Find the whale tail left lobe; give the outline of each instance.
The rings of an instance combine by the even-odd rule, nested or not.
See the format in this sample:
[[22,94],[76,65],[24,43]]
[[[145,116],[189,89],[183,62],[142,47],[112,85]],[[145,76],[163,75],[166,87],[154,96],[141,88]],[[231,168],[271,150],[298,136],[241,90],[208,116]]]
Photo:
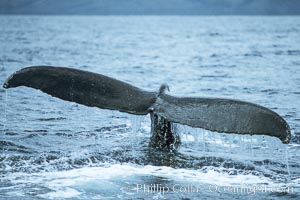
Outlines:
[[148,112],[148,108],[155,102],[156,94],[155,92],[148,92],[121,81],[99,74],[94,73],[71,68],[43,66],[36,66],[20,69],[22,70],[16,72],[6,80],[3,86],[5,88],[12,88],[20,86],[25,86],[34,88],[42,91],[52,96],[68,101],[74,102],[91,107],[96,107],[106,109],[118,110],[122,112],[139,115],[146,115]]

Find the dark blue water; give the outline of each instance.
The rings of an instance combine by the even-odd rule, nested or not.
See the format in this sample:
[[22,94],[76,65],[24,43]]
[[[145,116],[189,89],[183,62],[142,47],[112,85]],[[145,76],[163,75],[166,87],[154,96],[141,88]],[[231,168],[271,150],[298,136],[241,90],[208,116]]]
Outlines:
[[154,16],[142,17],[138,16],[116,17],[88,16],[0,16],[0,84],[12,73],[26,66],[41,65],[67,66],[104,74],[132,84],[143,89],[156,91],[162,83],[168,83],[170,87],[170,94],[180,96],[220,97],[240,99],[260,104],[273,110],[283,116],[292,128],[292,142],[288,145],[283,145],[277,138],[257,136],[245,136],[216,133],[184,126],[179,126],[182,141],[182,145],[177,152],[162,152],[148,147],[150,135],[150,116],[138,117],[122,113],[91,108],[53,98],[39,91],[23,87],[8,90],[0,89],[0,199],[185,199],[213,198],[224,199],[242,199],[259,198],[264,199],[291,198],[298,199],[300,195],[300,61],[300,17],[200,17]]

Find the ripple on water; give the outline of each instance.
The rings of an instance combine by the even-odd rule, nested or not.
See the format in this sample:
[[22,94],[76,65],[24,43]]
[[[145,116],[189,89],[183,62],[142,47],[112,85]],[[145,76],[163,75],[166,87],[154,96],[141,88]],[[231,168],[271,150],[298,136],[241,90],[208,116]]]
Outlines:
[[26,147],[27,146],[20,145],[13,142],[9,141],[0,140],[0,152],[4,153],[5,152],[9,152],[26,153],[31,153],[31,149]]

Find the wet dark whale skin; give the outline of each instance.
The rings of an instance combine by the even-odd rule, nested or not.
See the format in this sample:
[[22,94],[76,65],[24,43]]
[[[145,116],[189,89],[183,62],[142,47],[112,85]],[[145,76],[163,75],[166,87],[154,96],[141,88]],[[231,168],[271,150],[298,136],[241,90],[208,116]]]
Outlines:
[[291,135],[289,126],[285,120],[276,113],[269,109],[256,104],[242,101],[227,99],[198,98],[182,97],[174,97],[162,92],[153,92],[145,91],[126,83],[103,75],[71,68],[62,67],[40,66],[34,66],[21,69],[9,77],[5,82],[3,88],[11,88],[21,86],[25,86],[34,88],[64,100],[70,101],[92,107],[97,107],[105,109],[118,110],[122,112],[139,115],[145,115],[149,113],[157,114],[166,119],[166,123],[178,123],[213,131],[229,133],[267,135],[277,137],[284,143],[289,143]]
[[234,133],[256,135],[267,135],[277,137],[284,143],[289,143],[291,135],[289,126],[283,118],[273,111],[269,109],[259,105],[247,102],[237,100],[227,99],[210,98],[174,97],[167,94],[163,94],[158,97],[153,106],[155,111],[165,118],[177,123],[183,124],[191,126],[224,133]]
[[148,113],[148,108],[155,102],[156,96],[156,92],[148,92],[121,81],[99,74],[71,68],[61,67],[35,66],[21,69],[8,78],[4,84],[4,88],[12,88],[20,86],[25,86],[34,88],[61,99],[78,103],[91,107],[96,107],[106,109],[118,110],[122,112],[139,115],[144,115]]

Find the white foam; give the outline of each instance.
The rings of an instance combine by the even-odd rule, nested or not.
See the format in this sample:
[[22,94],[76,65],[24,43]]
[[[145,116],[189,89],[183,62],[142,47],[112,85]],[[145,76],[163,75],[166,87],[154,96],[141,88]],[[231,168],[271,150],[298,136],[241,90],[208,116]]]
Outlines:
[[39,195],[40,197],[54,199],[62,199],[73,198],[79,196],[81,193],[74,189],[70,188],[65,188],[63,189],[58,191],[52,192],[46,193],[48,194]]
[[104,187],[111,189],[115,187],[120,187],[116,190],[120,192],[122,185],[130,183],[131,184],[141,184],[146,179],[142,177],[162,177],[168,180],[185,183],[210,184],[221,186],[232,186],[244,184],[249,185],[267,185],[271,187],[280,187],[287,184],[281,183],[277,183],[266,177],[249,174],[243,174],[231,175],[219,169],[215,170],[212,166],[209,170],[182,169],[178,169],[162,166],[152,166],[150,165],[142,166],[130,164],[115,164],[115,165],[100,167],[86,167],[79,169],[74,169],[66,171],[50,172],[27,174],[13,174],[15,184],[26,184],[30,183],[45,187],[53,191],[40,195],[42,197],[46,197],[50,199],[73,198],[82,195],[84,188],[89,188],[94,187],[94,190],[100,190]]

